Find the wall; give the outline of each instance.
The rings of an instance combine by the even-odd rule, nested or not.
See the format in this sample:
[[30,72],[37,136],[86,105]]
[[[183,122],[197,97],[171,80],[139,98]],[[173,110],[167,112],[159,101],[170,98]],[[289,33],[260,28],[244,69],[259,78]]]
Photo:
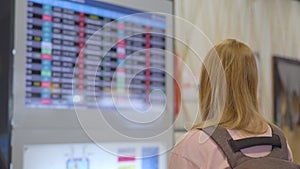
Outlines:
[[[181,17],[197,26],[213,44],[227,38],[236,38],[243,41],[249,45],[254,51],[259,53],[261,66],[261,108],[264,115],[268,120],[273,121],[272,71],[272,55],[276,54],[296,59],[300,59],[300,22],[299,18],[300,14],[300,2],[288,0],[231,0],[190,0],[186,1],[182,0],[175,0],[175,15]],[[194,72],[197,75],[200,70],[198,64],[194,64],[195,62],[192,52],[185,48],[177,42],[175,45],[177,55],[182,58],[185,62]],[[197,40],[193,39],[199,31],[186,31],[185,24],[176,24],[176,36],[188,42],[188,45],[197,46]],[[189,114],[194,114],[190,111],[195,109],[197,102],[183,101],[184,113]],[[296,161],[300,162],[300,154],[299,146],[292,146],[295,156]],[[290,142],[300,142],[299,137],[294,137]],[[183,123],[181,121],[177,123]]]

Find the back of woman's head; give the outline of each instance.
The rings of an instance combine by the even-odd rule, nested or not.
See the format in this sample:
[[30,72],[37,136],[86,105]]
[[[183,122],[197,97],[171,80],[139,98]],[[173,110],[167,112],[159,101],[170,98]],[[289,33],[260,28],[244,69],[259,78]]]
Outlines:
[[199,95],[200,103],[200,115],[196,125],[193,127],[201,127],[205,121],[209,125],[214,125],[219,124],[224,127],[234,129],[239,129],[251,133],[263,133],[262,128],[265,128],[266,123],[259,111],[258,106],[257,88],[258,86],[258,74],[255,56],[249,47],[243,43],[233,39],[227,39],[216,45],[210,50],[205,59],[201,71]]

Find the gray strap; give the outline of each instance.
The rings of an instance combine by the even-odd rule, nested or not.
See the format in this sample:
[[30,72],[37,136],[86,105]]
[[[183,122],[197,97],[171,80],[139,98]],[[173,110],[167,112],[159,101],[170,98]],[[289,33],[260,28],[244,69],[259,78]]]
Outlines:
[[281,143],[281,147],[273,147],[273,148],[272,152],[267,156],[271,157],[278,158],[286,160],[288,160],[288,153],[287,142],[285,137],[282,131],[276,126],[272,124],[269,124],[272,130],[272,134],[275,134],[279,136]]
[[[234,152],[232,148],[229,143],[232,138],[226,129],[220,126],[212,126],[201,129],[203,131],[213,139],[214,141],[223,152],[227,158],[229,164],[231,168],[233,168],[246,161],[252,159],[251,157],[246,156],[241,152],[240,151]],[[276,147],[274,146],[272,151],[271,152],[268,156],[269,157],[278,158],[288,160],[288,152],[286,140],[284,135],[279,128],[271,124],[270,125],[272,130],[272,134],[278,135],[280,139],[281,145],[281,147]]]

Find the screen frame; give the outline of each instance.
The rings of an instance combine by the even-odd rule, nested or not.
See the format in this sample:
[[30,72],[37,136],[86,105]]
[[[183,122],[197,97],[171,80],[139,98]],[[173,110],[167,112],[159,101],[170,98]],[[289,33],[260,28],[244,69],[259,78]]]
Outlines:
[[[14,45],[15,51],[13,69],[13,99],[12,106],[13,110],[12,151],[12,166],[15,168],[23,168],[23,154],[25,145],[44,144],[88,143],[93,143],[95,139],[99,142],[129,142],[133,140],[125,136],[120,136],[120,133],[113,129],[104,119],[99,119],[99,115],[97,111],[93,110],[88,110],[84,113],[91,114],[86,120],[100,124],[96,126],[88,126],[90,132],[88,135],[81,125],[74,110],[58,109],[52,109],[50,110],[29,108],[25,106],[25,74],[21,74],[26,71],[25,67],[26,59],[26,48],[27,24],[26,16],[27,6],[27,0],[19,0],[15,2],[15,16]],[[153,141],[161,143],[165,147],[172,148],[174,143],[173,132],[174,108],[174,86],[172,77],[168,77],[166,82],[167,108],[161,121],[156,121],[144,127],[138,126],[133,126],[133,128],[121,128],[125,131],[131,132],[128,134],[137,134],[150,133],[159,129],[165,131],[155,137],[135,139],[141,142],[146,142]],[[154,0],[150,1],[146,0],[102,0],[99,2],[104,2],[144,11],[161,12],[169,14],[173,16],[173,1],[168,1]],[[172,36],[166,39],[167,43],[166,49],[172,53],[167,53],[166,60],[166,69],[173,77],[174,71],[174,59],[173,54],[174,48],[174,44],[172,40],[173,36],[173,18],[169,17],[167,21],[166,33]],[[119,123],[118,119],[111,117],[115,123]],[[90,138],[89,134],[97,136],[97,138]],[[116,127],[127,126],[128,122]],[[102,113],[112,113],[108,109]],[[167,152],[162,155],[167,158]],[[92,118],[97,116],[98,118]]]

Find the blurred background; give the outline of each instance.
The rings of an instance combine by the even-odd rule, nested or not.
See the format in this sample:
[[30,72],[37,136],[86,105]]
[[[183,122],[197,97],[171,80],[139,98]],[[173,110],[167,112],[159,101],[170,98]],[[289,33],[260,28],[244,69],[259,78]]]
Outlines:
[[[256,55],[259,72],[259,91],[260,109],[265,118],[281,127],[286,134],[296,162],[300,164],[300,65],[300,1],[293,0],[151,0],[16,0],[1,0],[0,5],[0,79],[1,83],[0,98],[0,168],[35,169],[40,168],[51,169],[91,169],[104,167],[115,169],[167,169],[168,153],[193,124],[198,110],[198,86],[202,60],[208,50],[214,44],[224,39],[235,38],[248,44]],[[126,92],[131,94],[129,100],[125,96]],[[93,96],[88,95],[93,92]]]
[[[300,94],[299,71],[300,48],[299,47],[300,37],[298,16],[300,15],[300,2],[287,0],[281,1],[269,1],[247,0],[219,1],[215,0],[209,1],[202,0],[192,1],[175,1],[175,2],[175,14],[187,20],[194,25],[199,28],[202,32],[194,30],[192,31],[186,29],[186,25],[182,24],[175,24],[175,34],[186,40],[189,44],[185,45],[179,42],[175,42],[175,52],[185,62],[179,62],[177,66],[183,70],[178,70],[178,76],[182,87],[181,91],[182,99],[181,118],[184,120],[178,120],[178,129],[177,136],[180,137],[180,132],[182,128],[189,128],[196,111],[198,103],[197,97],[193,96],[191,97],[184,91],[196,91],[198,80],[192,80],[183,75],[187,72],[192,72],[194,77],[198,77],[200,70],[199,59],[192,50],[188,46],[196,47],[200,45],[202,40],[197,40],[197,34],[205,34],[213,44],[227,38],[236,38],[248,44],[256,54],[258,58],[260,81],[260,88],[259,92],[260,98],[260,107],[262,112],[267,119],[280,125],[286,133],[293,151],[295,160],[300,164],[300,147],[298,144],[300,141],[299,120],[299,98]],[[280,90],[279,85],[287,92],[286,96],[289,100],[285,107],[281,106],[281,102],[287,102],[283,99],[280,100]],[[280,112],[284,114],[290,114],[290,124],[282,122],[286,120],[281,119]],[[279,64],[286,65],[278,67]],[[280,85],[285,82],[284,86]]]

